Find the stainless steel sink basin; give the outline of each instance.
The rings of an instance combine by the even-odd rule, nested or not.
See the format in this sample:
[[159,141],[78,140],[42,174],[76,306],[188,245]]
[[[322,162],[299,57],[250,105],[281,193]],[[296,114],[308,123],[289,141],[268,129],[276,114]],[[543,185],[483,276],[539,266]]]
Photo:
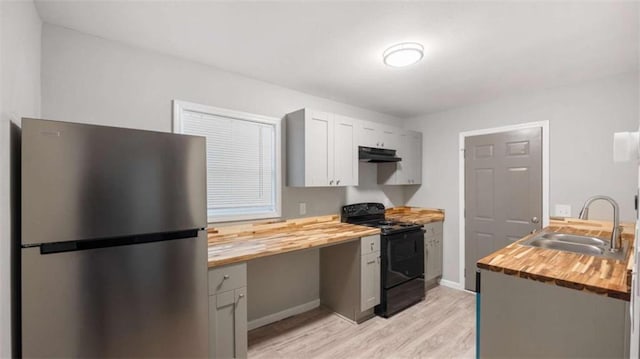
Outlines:
[[541,237],[546,239],[567,242],[589,245],[602,246],[609,246],[609,241],[604,239],[593,237],[583,236],[570,234],[558,233],[550,232],[552,233],[546,233]]
[[535,239],[528,243],[528,245],[537,247],[567,251],[592,255],[602,255],[605,250],[594,245],[578,244],[574,243],[548,239],[541,239]]
[[542,232],[520,243],[522,245],[557,250],[608,258],[617,260],[621,260],[625,259],[628,246],[624,240],[623,245],[619,251],[612,253],[609,249],[610,245],[608,240],[594,237],[584,236],[569,234],[550,232]]

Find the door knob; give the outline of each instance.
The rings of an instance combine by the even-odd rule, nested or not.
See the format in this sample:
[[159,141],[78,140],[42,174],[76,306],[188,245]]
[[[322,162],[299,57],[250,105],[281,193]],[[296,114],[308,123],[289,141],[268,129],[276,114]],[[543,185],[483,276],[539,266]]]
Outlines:
[[531,220],[531,222],[535,224],[539,223],[539,218],[534,216]]

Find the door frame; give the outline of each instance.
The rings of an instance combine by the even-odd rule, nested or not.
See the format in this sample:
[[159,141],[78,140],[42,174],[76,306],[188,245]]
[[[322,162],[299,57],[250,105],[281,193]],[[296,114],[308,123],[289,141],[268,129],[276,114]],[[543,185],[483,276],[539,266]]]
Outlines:
[[549,170],[549,151],[550,147],[549,134],[549,128],[550,124],[549,120],[538,121],[491,128],[460,132],[459,135],[459,226],[459,278],[458,287],[463,290],[465,285],[465,206],[466,202],[465,193],[465,141],[466,137],[499,133],[531,128],[542,128],[542,226],[543,228],[549,225],[549,185],[550,181]]

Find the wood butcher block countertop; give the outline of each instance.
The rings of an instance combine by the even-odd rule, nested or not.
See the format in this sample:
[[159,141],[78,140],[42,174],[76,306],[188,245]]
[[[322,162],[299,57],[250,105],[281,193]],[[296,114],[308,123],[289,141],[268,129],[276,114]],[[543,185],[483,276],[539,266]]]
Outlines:
[[341,223],[337,215],[324,216],[295,219],[270,223],[261,223],[213,228],[208,229],[208,249],[209,267],[219,266],[282,253],[336,244],[371,235],[379,234],[380,230],[376,228]]
[[[574,289],[587,291],[629,301],[630,297],[631,275],[633,264],[634,230],[635,223],[623,223],[622,239],[630,244],[625,260],[617,260],[563,251],[527,246],[518,244],[536,234],[529,235],[483,258],[476,263],[479,268],[516,276]],[[550,225],[542,231],[547,231],[597,237],[610,240],[612,226],[611,222],[598,221],[567,218],[563,219],[551,220]]]
[[444,210],[440,209],[435,209],[412,207],[403,207],[396,207],[385,210],[385,219],[422,224],[426,224],[434,222],[440,222],[444,221]]
[[[362,237],[381,233],[378,228],[342,223],[338,215],[325,215],[327,216],[312,217],[279,221],[254,223],[248,224],[216,227],[208,229],[208,267],[215,267],[283,253],[337,244]],[[386,216],[391,219],[422,224],[444,220],[444,211],[411,207],[399,207],[387,210]]]

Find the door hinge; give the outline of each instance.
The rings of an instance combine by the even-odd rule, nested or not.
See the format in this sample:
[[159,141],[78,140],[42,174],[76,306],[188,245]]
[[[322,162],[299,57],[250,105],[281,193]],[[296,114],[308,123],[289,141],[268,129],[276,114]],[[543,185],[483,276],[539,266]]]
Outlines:
[[464,208],[463,211],[463,218],[467,219],[466,218],[466,208]]
[[466,149],[464,148],[460,150],[463,152],[463,158],[466,159]]
[[464,268],[463,275],[464,278],[466,278],[466,268]]

